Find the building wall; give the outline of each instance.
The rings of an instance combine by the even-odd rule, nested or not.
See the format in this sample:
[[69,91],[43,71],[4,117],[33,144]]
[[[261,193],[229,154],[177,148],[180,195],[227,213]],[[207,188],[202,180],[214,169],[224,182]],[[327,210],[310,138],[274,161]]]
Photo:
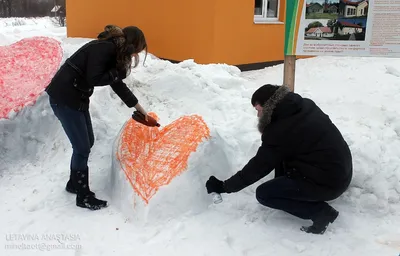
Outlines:
[[355,17],[357,12],[356,11],[356,7],[347,5],[346,8],[345,13],[345,17]]
[[[254,24],[254,1],[244,1],[218,0],[216,7],[216,27],[215,31],[216,59],[221,62],[235,65],[283,60],[284,46],[284,31],[285,27],[283,22],[279,24]],[[282,0],[280,6],[280,20],[284,21],[285,1]]]
[[[180,60],[193,57],[200,62],[207,62],[212,61],[213,53],[213,39],[212,41],[214,23],[212,19],[206,19],[207,14],[213,17],[213,9],[214,1],[210,0],[194,1],[196,0],[154,0],[150,1],[132,0],[116,0],[112,1],[104,0],[67,0],[67,18],[68,22],[67,33],[68,37],[84,37],[95,38],[99,32],[101,32],[106,24],[114,24],[122,27],[130,25],[135,25],[142,29],[148,42],[149,51],[159,57]],[[90,10],[88,13],[82,10]]]
[[[140,27],[145,34],[150,52],[161,58],[179,61],[187,59],[193,59],[198,63],[226,63],[234,65],[283,60],[284,38],[284,24],[254,24],[254,1],[210,0],[154,0],[150,1],[136,0],[67,0],[66,4],[67,10],[67,36],[72,37],[84,37],[95,38],[107,24],[114,24],[122,27],[132,25]],[[284,20],[285,1],[281,0],[280,9],[280,20]]]
[[362,2],[364,3],[359,4],[357,8],[357,15],[358,17],[363,16],[367,14],[365,11],[365,10],[368,5],[366,2]]

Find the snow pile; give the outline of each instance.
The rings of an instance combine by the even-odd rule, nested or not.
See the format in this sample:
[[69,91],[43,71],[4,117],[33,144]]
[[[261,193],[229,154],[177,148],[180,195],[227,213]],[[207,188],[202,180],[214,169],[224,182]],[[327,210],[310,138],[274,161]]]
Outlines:
[[[96,141],[89,159],[91,187],[99,198],[109,200],[110,207],[94,213],[75,207],[75,197],[65,192],[64,187],[69,175],[69,163],[72,150],[63,130],[49,107],[47,95],[42,94],[34,106],[25,108],[11,120],[0,119],[0,200],[2,207],[0,222],[2,236],[12,233],[58,233],[79,234],[81,249],[56,251],[57,255],[161,255],[295,255],[324,255],[397,255],[400,250],[399,234],[400,162],[400,101],[396,100],[400,96],[399,59],[321,57],[297,61],[296,91],[304,96],[310,96],[328,114],[343,133],[353,152],[354,178],[349,190],[331,205],[340,211],[339,218],[322,237],[299,232],[299,226],[310,223],[287,214],[260,206],[254,198],[255,188],[261,181],[236,194],[223,195],[224,203],[213,205],[203,186],[210,173],[224,180],[241,168],[255,153],[261,141],[256,126],[256,112],[250,104],[250,96],[263,83],[282,83],[283,65],[262,70],[242,73],[237,68],[226,65],[199,65],[190,60],[175,65],[149,56],[145,66],[140,66],[125,80],[146,110],[156,112],[164,126],[183,115],[197,114],[202,116],[210,129],[212,138],[190,157],[188,170],[158,192],[149,208],[139,208],[136,216],[131,207],[132,188],[121,178],[122,172],[113,172],[113,145],[121,129],[132,113],[108,86],[96,89],[91,104],[91,113]],[[0,44],[36,34],[49,35],[62,41],[65,58],[71,55],[86,39],[67,39],[57,27],[48,29],[19,26],[0,33]],[[0,255],[26,255],[26,251],[0,250]],[[2,240],[1,249],[11,241]]]
[[[140,101],[145,103],[148,109],[157,113],[160,118],[160,123],[166,125],[184,115],[199,114],[211,129],[211,140],[204,143],[199,147],[198,151],[192,154],[188,168],[182,175],[175,178],[168,186],[162,187],[151,200],[148,207],[143,209],[142,200],[134,194],[131,186],[120,169],[118,161],[114,158],[112,175],[113,185],[110,189],[113,195],[113,201],[117,202],[126,216],[134,218],[137,223],[145,223],[164,222],[182,215],[194,214],[206,210],[211,201],[211,197],[205,193],[204,185],[209,176],[213,174],[221,178],[227,178],[240,168],[242,164],[254,154],[259,144],[258,133],[256,129],[256,121],[255,112],[251,107],[249,98],[252,92],[242,86],[247,81],[240,77],[240,70],[235,67],[224,65],[198,65],[191,60],[175,64],[149,57],[145,64],[147,68],[140,67],[127,79],[133,90],[140,93]],[[244,135],[233,139],[232,137],[234,133],[240,133]],[[253,136],[255,140],[246,140],[247,135]],[[228,100],[224,100],[221,96],[223,93]],[[140,81],[145,78],[146,84]],[[239,122],[244,125],[238,127]],[[238,156],[236,152],[242,152]]]
[[56,72],[62,59],[62,49],[58,41],[47,37],[33,37],[24,39],[10,46],[0,46],[0,87],[3,87],[0,91],[0,118],[6,118],[26,106],[34,103],[38,96],[49,82]]
[[[174,178],[168,185],[160,187],[156,194],[150,200],[147,205],[140,196],[136,194],[127,179],[124,172],[121,168],[121,164],[114,156],[110,176],[110,184],[111,198],[127,218],[139,226],[161,224],[177,218],[188,217],[199,214],[207,210],[212,198],[205,192],[204,183],[210,175],[226,176],[224,170],[230,170],[231,164],[224,151],[227,147],[226,142],[221,139],[217,134],[213,134],[211,139],[204,142],[199,146],[196,152],[192,153],[188,164],[188,168],[180,175]],[[115,150],[113,154],[115,156]]]
[[57,39],[64,39],[66,36],[66,27],[60,27],[55,25],[54,20],[50,17],[45,17],[41,18],[0,18],[0,45],[8,45],[15,42],[21,40],[19,39],[35,36],[46,36],[51,37]]

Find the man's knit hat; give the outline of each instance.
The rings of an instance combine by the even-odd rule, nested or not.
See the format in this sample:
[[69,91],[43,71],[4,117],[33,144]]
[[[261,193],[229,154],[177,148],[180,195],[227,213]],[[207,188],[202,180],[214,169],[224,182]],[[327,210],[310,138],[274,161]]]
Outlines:
[[280,86],[269,84],[265,84],[255,91],[252,96],[251,103],[254,107],[257,103],[258,104],[262,106],[266,103],[268,99],[270,99],[272,95],[276,92],[276,90],[280,88]]
[[280,86],[267,84],[262,86],[254,92],[251,101],[251,102],[254,107],[257,103],[262,106],[262,114],[259,118],[259,122],[258,127],[261,133],[265,128],[271,121],[272,115],[277,104],[290,92],[289,88],[285,86]]

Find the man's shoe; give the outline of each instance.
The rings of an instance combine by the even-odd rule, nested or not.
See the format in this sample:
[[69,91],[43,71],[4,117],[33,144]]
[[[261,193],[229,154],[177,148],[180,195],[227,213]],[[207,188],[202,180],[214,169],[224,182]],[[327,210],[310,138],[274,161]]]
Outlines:
[[313,225],[306,227],[305,226],[301,227],[301,230],[307,233],[318,234],[324,234],[329,224],[329,223],[333,223],[335,221],[339,214],[340,213],[333,208],[333,207],[329,206],[329,207],[321,211],[316,217],[312,219],[313,223]]

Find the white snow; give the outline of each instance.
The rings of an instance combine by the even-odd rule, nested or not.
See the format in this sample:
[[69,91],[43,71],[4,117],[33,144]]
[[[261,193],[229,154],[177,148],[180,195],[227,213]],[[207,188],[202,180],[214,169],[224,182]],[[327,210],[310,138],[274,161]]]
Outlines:
[[[261,181],[238,193],[223,196],[224,202],[215,206],[205,190],[204,183],[211,173],[222,179],[227,178],[241,168],[255,153],[261,141],[256,128],[256,112],[250,104],[250,98],[255,89],[265,83],[282,83],[283,65],[261,70],[241,73],[237,68],[226,65],[199,65],[190,60],[175,65],[149,56],[145,66],[138,66],[126,80],[146,110],[156,112],[163,126],[183,115],[200,114],[211,130],[212,140],[201,145],[198,151],[192,154],[187,172],[177,178],[160,192],[153,208],[138,213],[122,207],[128,205],[126,198],[131,192],[126,184],[119,184],[120,197],[113,186],[111,168],[113,160],[112,149],[118,133],[132,113],[108,87],[97,89],[90,105],[96,140],[89,160],[91,187],[99,198],[109,200],[110,207],[95,212],[75,207],[75,196],[65,192],[64,187],[69,175],[71,147],[59,123],[53,115],[45,93],[41,95],[35,105],[27,107],[9,120],[0,120],[0,255],[122,255],[232,255],[362,255],[366,256],[387,255],[400,255],[400,100],[400,60],[391,58],[321,57],[296,61],[296,92],[317,102],[343,133],[352,150],[354,163],[354,178],[348,191],[331,204],[340,211],[339,217],[323,236],[306,234],[299,230],[300,226],[311,222],[298,219],[288,214],[261,206],[255,199],[255,188]],[[0,45],[7,45],[25,37],[36,35],[50,36],[61,40],[66,58],[89,39],[66,38],[65,28],[56,27],[47,19],[27,19],[0,19]],[[42,235],[64,234],[59,241],[71,244],[73,248],[63,250],[49,248],[60,243],[54,239]],[[22,249],[24,245],[38,245],[40,250]],[[10,249],[11,245],[19,245],[20,249]]]

